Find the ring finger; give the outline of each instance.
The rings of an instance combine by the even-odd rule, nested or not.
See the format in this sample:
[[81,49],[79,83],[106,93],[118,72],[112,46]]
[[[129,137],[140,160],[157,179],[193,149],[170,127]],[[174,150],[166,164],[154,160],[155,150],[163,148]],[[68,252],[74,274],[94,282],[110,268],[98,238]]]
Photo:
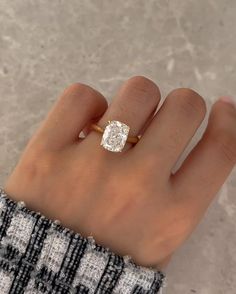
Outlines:
[[[117,120],[122,122],[126,124],[130,127],[129,136],[136,136],[140,134],[140,132],[147,121],[154,113],[160,100],[160,94],[159,89],[155,83],[150,80],[146,78],[141,76],[131,78],[125,82],[112,102],[102,117],[97,123],[100,127],[104,128],[109,120]],[[98,133],[93,131],[88,134],[85,141],[94,144],[98,144],[101,140],[101,135]],[[128,149],[132,146],[130,143],[126,143],[124,150]]]

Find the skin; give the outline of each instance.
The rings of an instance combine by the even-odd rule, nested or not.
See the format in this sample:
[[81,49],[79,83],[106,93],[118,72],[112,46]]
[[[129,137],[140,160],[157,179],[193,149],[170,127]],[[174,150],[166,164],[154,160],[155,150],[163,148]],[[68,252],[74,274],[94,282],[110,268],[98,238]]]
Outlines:
[[[203,98],[191,89],[176,89],[167,96],[159,111],[155,113],[160,99],[160,93],[157,85],[146,77],[138,76],[126,80],[108,108],[106,100],[99,92],[84,84],[74,84],[65,90],[27,145],[17,165],[5,184],[4,189],[16,201],[23,200],[29,208],[40,212],[51,219],[58,219],[64,225],[86,237],[92,235],[98,243],[121,255],[130,255],[137,264],[156,267],[163,269],[167,265],[176,249],[187,239],[201,219],[212,200],[232,170],[236,162],[236,107],[228,97],[221,97],[212,107],[207,128],[203,136],[174,175],[172,168],[198,128],[206,113],[206,107]],[[110,152],[100,146],[101,134],[89,130],[89,123],[95,122],[104,127],[108,120],[119,120],[129,125],[131,136],[142,134],[141,140],[135,145],[127,143],[124,150],[119,153]],[[86,135],[85,139],[80,139],[79,134],[83,129]]]

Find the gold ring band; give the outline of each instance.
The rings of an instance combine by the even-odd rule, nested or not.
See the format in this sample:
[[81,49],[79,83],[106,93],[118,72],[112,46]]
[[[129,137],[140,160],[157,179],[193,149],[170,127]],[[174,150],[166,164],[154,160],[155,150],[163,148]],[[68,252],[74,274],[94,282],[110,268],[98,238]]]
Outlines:
[[[140,135],[138,136],[128,136],[126,143],[127,142],[134,144],[135,144],[140,140],[141,136]],[[100,133],[104,133],[104,129],[96,124],[91,124],[91,129],[92,129]]]

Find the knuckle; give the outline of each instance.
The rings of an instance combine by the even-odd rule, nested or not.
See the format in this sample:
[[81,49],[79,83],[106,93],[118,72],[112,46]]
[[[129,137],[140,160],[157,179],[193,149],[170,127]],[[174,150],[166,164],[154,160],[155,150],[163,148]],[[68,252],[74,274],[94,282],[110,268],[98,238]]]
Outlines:
[[66,93],[64,94],[75,94],[87,92],[90,87],[88,85],[81,83],[74,83],[72,84],[66,88],[64,92]]
[[220,127],[222,128],[215,130],[211,136],[213,143],[219,151],[224,160],[230,163],[236,163],[236,131],[233,129],[228,128],[224,127]]
[[143,76],[135,76],[131,77],[131,78],[127,80],[127,84],[128,83],[135,85],[139,85],[144,87],[152,86],[156,87],[156,84],[151,80]]
[[136,100],[138,103],[142,104],[148,100],[149,101],[153,101],[151,102],[156,103],[158,97],[159,99],[160,95],[160,92],[158,87],[154,82],[147,78],[142,76],[135,76],[131,78],[130,78],[125,84],[123,91],[127,91],[127,89],[130,93],[129,96]]
[[62,99],[63,99],[67,100],[68,98],[72,100],[76,104],[78,100],[80,103],[82,99],[83,102],[83,99],[86,103],[93,102],[101,102],[101,101],[106,103],[106,100],[101,93],[100,93],[91,87],[85,84],[81,83],[74,83],[64,90],[64,95],[62,95]]
[[177,107],[182,111],[184,115],[196,117],[204,117],[204,116],[206,112],[206,104],[203,98],[193,90],[191,89],[185,88],[181,88],[179,89],[175,89],[175,90],[171,92],[170,96],[173,97],[176,101]]

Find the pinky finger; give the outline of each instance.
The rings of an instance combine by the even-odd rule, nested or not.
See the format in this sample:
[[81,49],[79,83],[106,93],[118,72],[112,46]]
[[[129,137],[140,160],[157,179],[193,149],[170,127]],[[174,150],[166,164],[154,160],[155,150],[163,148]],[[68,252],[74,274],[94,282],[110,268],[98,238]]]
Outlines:
[[201,213],[202,211],[203,213],[221,187],[232,170],[236,162],[236,106],[233,101],[226,97],[222,97],[214,104],[211,111],[207,128],[202,138],[195,147],[184,162],[182,166],[172,177],[174,188],[177,193],[178,197],[183,198],[186,204],[189,204],[192,211]]

